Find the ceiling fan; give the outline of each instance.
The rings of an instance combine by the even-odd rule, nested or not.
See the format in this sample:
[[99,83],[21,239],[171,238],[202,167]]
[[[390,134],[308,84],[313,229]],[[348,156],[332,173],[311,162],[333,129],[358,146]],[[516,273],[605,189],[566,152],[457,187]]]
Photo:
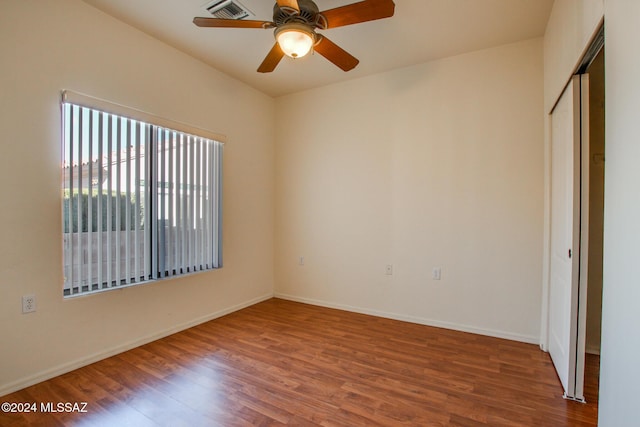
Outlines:
[[312,49],[346,72],[352,69],[358,64],[359,60],[329,40],[326,36],[316,33],[316,29],[323,30],[390,17],[394,15],[395,3],[391,0],[366,0],[320,12],[318,6],[311,0],[277,0],[273,10],[273,21],[244,20],[196,17],[193,21],[198,27],[209,27],[275,29],[274,34],[277,41],[260,66],[257,71],[263,73],[272,72],[285,55],[294,58],[299,58],[305,55]]

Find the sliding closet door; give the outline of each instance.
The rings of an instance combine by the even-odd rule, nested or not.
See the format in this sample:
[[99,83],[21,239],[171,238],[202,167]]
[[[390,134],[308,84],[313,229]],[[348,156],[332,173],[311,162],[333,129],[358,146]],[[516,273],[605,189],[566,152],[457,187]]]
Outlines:
[[[586,292],[581,292],[581,271],[580,267],[581,241],[581,169],[581,135],[588,135],[581,127],[581,77],[576,75],[568,85],[553,111],[551,117],[551,213],[549,310],[549,352],[565,391],[565,397],[572,399],[583,400],[585,316],[586,307],[581,297],[586,296]],[[588,141],[584,146],[588,151]]]

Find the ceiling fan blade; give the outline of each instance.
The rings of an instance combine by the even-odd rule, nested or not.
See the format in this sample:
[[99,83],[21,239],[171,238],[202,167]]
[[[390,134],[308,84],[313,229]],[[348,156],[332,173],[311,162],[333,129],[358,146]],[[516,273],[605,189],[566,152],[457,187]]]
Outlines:
[[278,6],[283,7],[288,7],[299,11],[300,9],[297,0],[277,0],[277,2]]
[[391,17],[394,13],[395,5],[392,0],[365,0],[359,2],[321,12],[327,21],[327,28],[332,28]]
[[273,47],[265,58],[264,60],[257,70],[259,72],[264,73],[268,73],[274,71],[274,70],[284,56],[284,53],[280,47],[278,43],[275,43]]
[[323,35],[321,40],[314,48],[315,51],[346,72],[358,66],[359,60],[331,41]]
[[273,23],[268,21],[246,20],[227,19],[211,18],[207,18],[197,17],[192,20],[194,24],[199,27],[214,27],[237,28],[269,28],[273,27]]

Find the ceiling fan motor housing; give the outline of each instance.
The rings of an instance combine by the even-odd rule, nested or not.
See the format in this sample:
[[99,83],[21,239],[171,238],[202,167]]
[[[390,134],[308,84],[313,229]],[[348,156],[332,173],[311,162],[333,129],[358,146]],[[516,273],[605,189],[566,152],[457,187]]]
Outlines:
[[318,23],[321,15],[318,6],[311,0],[298,0],[299,11],[285,6],[281,7],[276,3],[273,10],[273,22],[278,26],[288,23],[293,22],[303,23],[311,26],[312,27],[321,27]]

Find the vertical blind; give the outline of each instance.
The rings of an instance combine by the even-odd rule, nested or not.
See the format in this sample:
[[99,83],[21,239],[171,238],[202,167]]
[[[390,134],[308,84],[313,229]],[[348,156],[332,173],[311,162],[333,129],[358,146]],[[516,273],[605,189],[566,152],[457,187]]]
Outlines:
[[222,267],[221,239],[222,185],[222,142],[202,136],[88,106],[86,102],[78,103],[70,102],[68,96],[63,96],[63,228],[64,296],[72,296],[132,285],[157,279]]

